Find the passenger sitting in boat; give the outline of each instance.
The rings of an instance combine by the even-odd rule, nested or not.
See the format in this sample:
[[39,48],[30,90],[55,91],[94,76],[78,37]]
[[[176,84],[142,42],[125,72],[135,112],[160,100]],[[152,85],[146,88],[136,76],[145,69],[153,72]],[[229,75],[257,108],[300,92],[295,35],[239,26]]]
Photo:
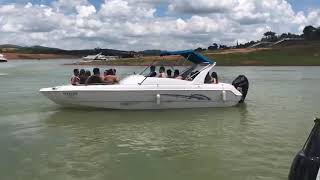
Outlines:
[[178,69],[174,70],[174,73],[173,78],[174,78],[178,77],[180,73]]
[[172,75],[172,70],[168,69],[167,72],[167,78],[173,78]]
[[79,76],[80,80],[79,84],[85,84],[85,82],[87,78],[85,74],[86,71],[83,69],[81,69],[80,72]]
[[208,72],[204,80],[204,83],[207,84],[211,84],[212,80],[211,76],[210,76],[209,72]]
[[178,69],[177,68],[174,72],[174,74],[173,78],[178,79],[182,79],[182,76],[180,76],[180,73]]
[[79,73],[79,69],[74,69],[73,71],[73,75],[71,79],[71,83],[72,85],[76,85],[80,83]]
[[85,83],[86,81],[91,75],[91,71],[90,70],[86,70],[85,75]]
[[104,80],[107,84],[108,83],[114,84],[119,82],[119,80],[117,76],[115,74],[115,69],[108,69],[110,70],[106,70],[104,76]]
[[109,70],[105,70],[103,76],[103,80],[106,81],[105,79],[108,74],[108,73],[110,69]]
[[153,65],[151,66],[150,67],[150,73],[146,76],[149,77],[156,77],[157,75],[157,73],[155,71],[156,67]]
[[166,78],[167,77],[165,71],[165,69],[162,65],[159,70],[159,76],[157,77],[162,78]]
[[92,75],[87,79],[86,84],[90,85],[91,84],[96,84],[103,83],[103,81],[100,75],[100,69],[98,68],[94,68],[93,71],[93,75]]
[[214,84],[218,84],[219,83],[217,73],[216,72],[212,72],[211,76],[212,80],[211,82]]

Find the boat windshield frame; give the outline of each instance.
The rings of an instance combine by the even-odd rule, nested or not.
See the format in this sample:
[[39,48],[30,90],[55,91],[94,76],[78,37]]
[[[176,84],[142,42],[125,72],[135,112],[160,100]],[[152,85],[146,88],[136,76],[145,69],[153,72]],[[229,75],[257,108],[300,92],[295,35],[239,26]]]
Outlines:
[[[182,66],[184,66],[185,62],[188,61],[192,62],[193,64],[184,69],[180,74],[180,76],[183,78],[179,80],[183,80],[187,81],[194,78],[204,70],[211,65],[215,66],[216,64],[216,62],[212,61],[214,62],[210,61],[210,62],[206,60],[202,62],[198,63],[194,63],[193,61],[189,60],[192,54],[190,53],[195,53],[195,51],[191,50],[186,50],[190,52],[186,58],[184,55]],[[156,62],[156,60],[155,59],[152,63],[139,73],[139,75],[143,75],[145,71],[155,64]],[[199,73],[191,75],[190,77],[190,75],[194,70],[201,66],[205,66],[199,70]],[[148,78],[148,76],[144,76],[146,77],[139,83],[137,84],[142,85],[144,81]],[[177,65],[166,65],[169,66],[173,69],[171,70],[175,70],[175,68],[173,68]],[[164,55],[159,55],[162,56],[166,56]],[[183,51],[181,52],[185,52],[187,51]],[[199,55],[199,53],[196,54]],[[205,57],[202,55],[201,55],[201,56]]]

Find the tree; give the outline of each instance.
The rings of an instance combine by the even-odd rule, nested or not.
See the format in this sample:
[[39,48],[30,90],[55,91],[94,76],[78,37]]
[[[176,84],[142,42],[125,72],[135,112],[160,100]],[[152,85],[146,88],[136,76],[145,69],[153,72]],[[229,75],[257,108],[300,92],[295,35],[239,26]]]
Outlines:
[[318,27],[316,31],[316,39],[319,40],[320,40],[320,27]]
[[95,49],[94,47],[94,51],[97,53],[100,53],[101,52],[101,48],[100,47],[96,47]]
[[213,45],[208,47],[208,50],[215,50],[219,48],[217,47],[219,47],[217,43],[213,43]]
[[281,39],[288,38],[289,35],[286,33],[284,33],[280,35],[280,37]]
[[267,32],[265,32],[264,35],[265,36],[267,41],[277,41],[277,37],[275,32],[269,31]]
[[307,40],[314,40],[316,37],[317,29],[314,27],[310,25],[311,26],[306,26],[303,31],[303,37]]
[[284,33],[279,36],[280,39],[291,38],[300,38],[300,35],[295,34],[288,32],[289,33]]
[[194,50],[200,52],[206,50],[200,47],[199,47],[196,49]]
[[268,37],[272,37],[275,36],[276,33],[271,31],[267,31],[269,32],[265,32],[264,35],[264,36]]
[[226,45],[221,45],[220,44],[219,49],[228,49],[228,46]]
[[274,37],[276,34],[275,32],[269,31],[267,32],[265,32],[264,35],[265,36],[268,38]]

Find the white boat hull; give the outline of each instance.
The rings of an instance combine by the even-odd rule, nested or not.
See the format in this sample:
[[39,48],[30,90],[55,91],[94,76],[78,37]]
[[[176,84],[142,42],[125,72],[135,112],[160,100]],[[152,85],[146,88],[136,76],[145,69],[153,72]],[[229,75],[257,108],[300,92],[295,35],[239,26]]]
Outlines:
[[132,86],[129,91],[127,86],[126,89],[122,89],[121,85],[106,85],[84,86],[74,86],[72,87],[64,86],[53,88],[45,88],[40,90],[44,95],[56,103],[66,107],[89,107],[113,109],[130,109],[134,110],[143,109],[162,109],[185,108],[221,107],[227,107],[237,105],[241,98],[241,92],[235,93],[236,89],[228,90],[220,90],[218,89],[224,85],[216,85],[210,84],[205,88],[195,85],[189,89],[177,88],[176,86],[176,90],[170,90],[156,86],[143,87],[139,88],[139,86]]
[[1,53],[0,56],[0,62],[7,62],[7,60]]
[[169,78],[146,77],[142,75],[131,75],[121,80],[119,84],[113,85],[79,85],[75,86],[69,85],[41,89],[40,92],[57,104],[68,107],[88,107],[114,109],[128,109],[132,110],[147,109],[164,109],[187,108],[221,107],[229,107],[238,104],[240,100],[243,102],[242,95],[233,85],[224,83],[212,84],[208,84],[204,83],[205,78],[215,64],[209,64],[205,67],[200,66],[201,69],[198,75],[188,80]]

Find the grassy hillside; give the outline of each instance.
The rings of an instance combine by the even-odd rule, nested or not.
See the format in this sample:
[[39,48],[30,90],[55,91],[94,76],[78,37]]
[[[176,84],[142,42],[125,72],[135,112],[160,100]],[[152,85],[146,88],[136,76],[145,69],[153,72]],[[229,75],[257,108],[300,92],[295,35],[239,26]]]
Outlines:
[[[232,66],[247,65],[263,65],[267,66],[276,65],[282,65],[311,66],[316,65],[320,66],[320,41],[288,41],[277,45],[276,47],[255,49],[251,48],[241,49],[215,50],[216,51],[203,51],[202,53],[210,58],[214,59],[218,65]],[[114,61],[104,62],[80,63],[78,64],[100,65],[148,65],[154,62],[159,65],[183,65],[179,62],[182,58],[173,56],[169,57],[147,56],[153,54],[160,54],[160,50],[151,50],[139,53],[146,55],[144,57],[128,58],[126,57],[133,57],[135,52],[115,50],[111,49],[101,49],[97,50],[93,49],[83,50],[65,50],[40,46],[24,47],[8,44],[0,46],[3,53],[7,53],[6,56],[10,59],[44,59],[56,57],[57,58],[62,58],[81,57],[90,54],[97,54],[99,51],[106,55],[117,55],[124,58]]]
[[11,44],[4,44],[0,45],[1,50],[3,48],[13,48],[18,49],[16,48],[21,48],[22,46],[15,45]]
[[87,55],[91,55],[99,53],[101,53],[105,55],[117,56],[124,57],[133,57],[134,52],[110,49],[94,49],[74,50],[65,50],[57,48],[54,48],[42,46],[25,46],[27,47],[8,44],[3,44],[5,45],[0,45],[0,53],[6,53],[27,54],[32,54],[28,57],[32,57],[35,54],[54,54],[58,56],[65,57],[73,56],[76,57],[82,57]]
[[221,53],[213,54],[208,54],[208,52],[204,52],[208,57],[216,60],[219,65],[267,65],[265,66],[272,65],[295,65],[300,66],[306,65],[310,66],[315,65],[320,65],[320,43],[315,43],[311,45],[299,46],[295,46],[278,48],[266,49],[251,52],[247,53],[229,53],[225,54]]
[[[320,66],[320,42],[315,42],[307,44],[295,46],[274,48],[254,49],[236,49],[212,51],[207,51],[201,52],[206,56],[216,61],[219,66],[275,66]],[[149,65],[153,63],[157,65],[182,65],[181,57],[177,56],[162,57],[156,56],[148,56],[150,57],[134,58],[129,58],[112,61],[104,62],[97,62],[85,63],[81,62],[77,64],[92,65]]]

